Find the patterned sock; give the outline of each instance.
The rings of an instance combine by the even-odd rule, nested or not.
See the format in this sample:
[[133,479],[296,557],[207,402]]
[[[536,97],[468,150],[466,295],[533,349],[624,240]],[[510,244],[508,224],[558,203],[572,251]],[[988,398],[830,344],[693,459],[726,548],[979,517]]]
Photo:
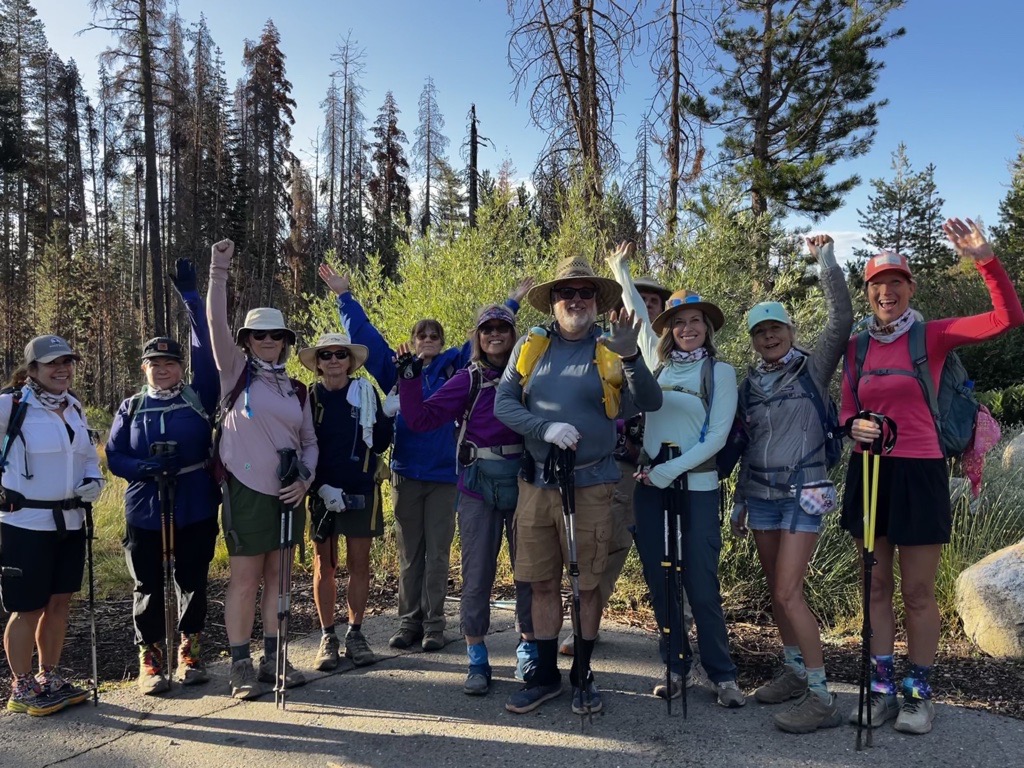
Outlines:
[[264,654],[265,658],[269,659],[276,656],[277,648],[278,636],[272,636],[264,635]]
[[349,624],[348,631],[349,633],[356,632],[361,632],[361,623],[356,624]]
[[467,653],[470,667],[483,667],[489,664],[488,650],[484,642],[475,644],[467,645]]
[[249,644],[247,644],[233,645],[230,646],[231,661],[234,662],[251,658],[251,653]]
[[806,673],[808,682],[809,690],[826,702],[831,702],[831,697],[827,685],[826,675],[824,667],[818,668],[806,668]]
[[929,682],[929,678],[933,668],[932,666],[923,666],[912,663],[908,663],[907,675],[904,677],[902,685],[904,697],[928,700],[932,699],[932,690]]
[[871,658],[873,670],[870,690],[874,693],[882,693],[888,696],[896,696],[894,655],[872,655]]
[[783,647],[784,653],[784,665],[794,671],[799,677],[806,677],[806,668],[799,646],[787,646]]
[[329,636],[336,635],[336,627],[334,623],[328,626],[322,627],[322,636]]

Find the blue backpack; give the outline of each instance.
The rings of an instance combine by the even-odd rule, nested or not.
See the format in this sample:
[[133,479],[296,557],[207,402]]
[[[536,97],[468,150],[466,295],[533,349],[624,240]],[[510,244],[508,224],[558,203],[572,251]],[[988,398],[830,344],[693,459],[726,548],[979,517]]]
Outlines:
[[[948,353],[941,372],[939,387],[937,393],[929,370],[925,322],[915,322],[908,332],[912,369],[881,369],[863,370],[870,339],[869,332],[863,331],[857,335],[855,363],[856,379],[850,382],[857,410],[862,411],[857,391],[861,375],[897,375],[912,376],[918,380],[933,420],[944,456],[948,458],[960,457],[972,440],[980,405],[974,394],[974,385],[956,352]],[[847,365],[847,376],[851,374]]]

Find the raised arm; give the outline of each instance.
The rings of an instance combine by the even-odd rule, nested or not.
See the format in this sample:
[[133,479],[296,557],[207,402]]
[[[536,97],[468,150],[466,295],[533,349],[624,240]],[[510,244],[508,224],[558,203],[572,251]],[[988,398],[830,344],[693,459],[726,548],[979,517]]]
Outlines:
[[214,360],[210,338],[209,326],[201,297],[197,288],[196,271],[193,261],[180,257],[176,262],[175,271],[172,276],[173,285],[188,313],[190,325],[190,363],[192,371],[192,388],[196,391],[205,410],[211,415],[216,408],[220,390],[216,364]]
[[830,380],[844,354],[853,324],[853,309],[848,287],[842,268],[837,264],[834,254],[834,241],[830,235],[817,235],[806,239],[810,253],[820,266],[820,283],[825,299],[828,316],[826,327],[818,339],[813,351],[813,359],[815,363],[815,383],[822,389],[827,389]]
[[657,349],[658,337],[654,331],[643,300],[631,277],[629,266],[629,259],[636,249],[632,243],[621,243],[606,259],[613,276],[622,288],[623,304],[628,311],[636,313],[641,319],[641,326],[638,341],[641,352],[648,368],[653,371],[658,365]]
[[206,312],[209,328],[213,358],[220,373],[221,381],[236,381],[245,363],[245,355],[236,347],[227,319],[227,283],[230,265],[234,252],[234,242],[225,239],[215,244],[212,249],[210,275],[208,288]]

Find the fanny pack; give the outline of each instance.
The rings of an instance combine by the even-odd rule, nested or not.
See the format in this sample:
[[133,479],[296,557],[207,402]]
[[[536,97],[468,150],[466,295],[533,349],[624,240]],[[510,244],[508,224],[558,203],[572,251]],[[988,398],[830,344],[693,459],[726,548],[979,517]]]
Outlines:
[[486,459],[480,458],[464,469],[462,476],[462,484],[465,489],[480,495],[485,503],[490,505],[495,509],[503,511],[515,509],[518,499],[518,478],[520,467],[520,461],[504,459]]
[[808,515],[820,517],[837,508],[837,492],[833,483],[827,480],[822,480],[803,485],[799,492],[798,502],[802,510]]

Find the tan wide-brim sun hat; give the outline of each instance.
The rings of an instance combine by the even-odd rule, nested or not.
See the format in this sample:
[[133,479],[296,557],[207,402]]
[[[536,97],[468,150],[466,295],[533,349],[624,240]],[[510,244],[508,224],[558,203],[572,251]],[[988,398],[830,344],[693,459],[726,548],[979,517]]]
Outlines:
[[697,309],[706,315],[715,332],[719,330],[724,326],[724,315],[720,308],[708,301],[703,300],[699,294],[686,290],[680,290],[672,294],[666,302],[666,308],[652,323],[653,330],[660,335],[675,315],[684,310],[691,309]]
[[671,289],[666,287],[650,276],[642,276],[634,279],[634,284],[639,292],[644,292],[655,293],[661,297],[663,303],[668,301],[672,293]]
[[262,307],[249,310],[242,327],[236,331],[236,341],[237,345],[243,345],[249,331],[263,330],[267,331],[284,330],[288,337],[288,343],[294,347],[297,338],[294,331],[288,328],[283,314],[279,309],[268,307]]
[[608,278],[597,276],[587,260],[579,256],[568,258],[559,263],[554,279],[536,285],[528,293],[526,297],[531,306],[546,314],[552,314],[551,292],[559,283],[575,280],[591,282],[596,290],[597,313],[602,314],[616,307],[621,299],[621,288],[616,281]]
[[299,361],[307,368],[316,373],[316,356],[319,350],[338,346],[346,348],[349,352],[350,364],[348,374],[352,374],[365,364],[369,352],[368,347],[360,344],[353,344],[348,335],[341,333],[328,333],[320,336],[314,346],[305,348],[298,352]]

